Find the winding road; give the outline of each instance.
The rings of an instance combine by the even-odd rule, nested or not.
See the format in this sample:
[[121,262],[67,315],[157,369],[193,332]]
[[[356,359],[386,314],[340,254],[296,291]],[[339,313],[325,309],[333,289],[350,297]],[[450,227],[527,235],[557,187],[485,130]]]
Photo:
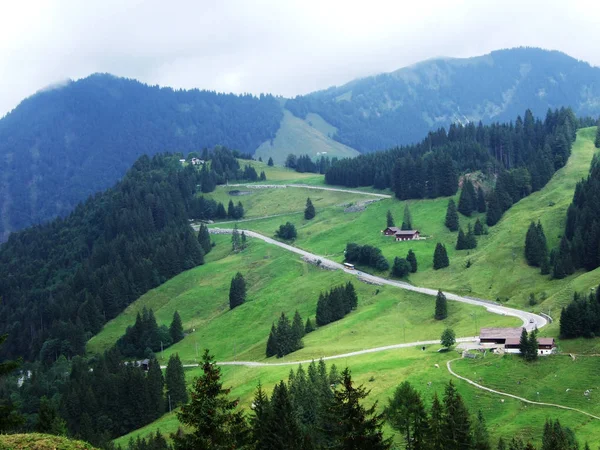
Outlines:
[[304,184],[233,184],[228,184],[227,187],[244,187],[252,189],[262,189],[285,188],[299,188],[331,191],[349,193],[355,194],[359,194],[381,198],[392,198],[392,196],[388,194],[382,194],[348,189],[334,188],[330,188],[322,186],[316,186]]

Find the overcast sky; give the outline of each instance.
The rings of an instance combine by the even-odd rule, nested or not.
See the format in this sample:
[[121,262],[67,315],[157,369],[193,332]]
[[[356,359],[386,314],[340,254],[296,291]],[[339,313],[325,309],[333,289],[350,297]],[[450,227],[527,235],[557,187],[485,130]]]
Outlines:
[[438,56],[465,57],[484,54],[495,49],[519,46],[534,46],[560,50],[594,65],[600,65],[599,1],[508,0],[439,1],[265,0],[148,0],[1,1],[0,5],[0,117],[13,108],[24,98],[49,85],[69,78],[78,79],[95,72],[106,72],[151,83],[181,88],[198,88],[229,92],[271,93],[290,96],[345,83],[355,78],[395,69]]

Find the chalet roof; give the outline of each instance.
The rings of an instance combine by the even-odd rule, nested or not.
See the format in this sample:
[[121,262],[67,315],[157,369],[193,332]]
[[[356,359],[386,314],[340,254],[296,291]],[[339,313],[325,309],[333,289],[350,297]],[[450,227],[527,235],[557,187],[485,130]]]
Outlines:
[[389,230],[395,233],[401,232],[402,231],[401,228],[395,227],[387,227],[385,231]]
[[397,235],[413,235],[419,232],[417,231],[419,230],[399,230],[394,233]]
[[553,346],[554,344],[554,338],[548,337],[537,338],[539,346],[540,345],[547,346]]
[[505,342],[505,345],[508,346],[520,345],[520,338],[507,338]]
[[523,327],[518,327],[516,328],[481,328],[480,333],[480,339],[506,339],[515,338],[519,339],[522,333]]

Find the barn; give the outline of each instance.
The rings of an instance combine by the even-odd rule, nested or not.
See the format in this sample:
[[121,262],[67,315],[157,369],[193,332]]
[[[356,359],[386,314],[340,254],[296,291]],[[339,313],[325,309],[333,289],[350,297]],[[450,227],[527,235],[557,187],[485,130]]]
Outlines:
[[420,232],[417,230],[403,230],[397,227],[388,227],[382,232],[387,236],[395,236],[395,241],[402,241],[420,239]]
[[[480,332],[480,344],[496,344],[495,348],[502,348],[507,353],[520,354],[520,339],[523,328],[519,327],[517,328],[482,328]],[[538,341],[538,355],[547,355],[552,354],[556,346],[553,338],[548,338],[542,337],[537,339]]]

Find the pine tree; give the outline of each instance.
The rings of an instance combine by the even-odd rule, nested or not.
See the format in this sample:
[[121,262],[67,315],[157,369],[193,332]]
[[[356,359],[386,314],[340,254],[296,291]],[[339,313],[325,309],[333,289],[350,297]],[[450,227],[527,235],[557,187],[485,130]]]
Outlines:
[[274,387],[270,402],[270,413],[267,428],[266,449],[280,449],[301,450],[303,441],[302,434],[286,384],[282,381]]
[[341,389],[335,392],[328,413],[328,422],[331,427],[329,434],[333,442],[332,448],[352,450],[385,450],[391,448],[391,440],[384,439],[382,429],[384,416],[376,413],[377,403],[373,404],[370,408],[366,408],[359,403],[368,396],[368,392],[362,386],[354,387],[349,371],[347,367],[342,374]]
[[264,171],[261,171],[260,173],[259,180],[262,181],[266,181],[267,179],[266,175]]
[[358,303],[358,299],[356,291],[353,284],[349,281],[346,283],[344,295],[345,313],[346,314],[353,310],[357,308]]
[[232,241],[231,239],[232,245],[232,251],[237,252],[241,249],[241,244],[240,233],[239,233],[237,224],[235,224],[232,233]]
[[418,269],[418,265],[417,261],[416,256],[412,249],[409,249],[406,259],[410,265],[410,272],[412,273],[416,273]]
[[444,397],[444,409],[442,427],[445,444],[445,450],[462,450],[472,448],[472,444],[471,423],[468,411],[460,395],[451,380],[446,387]]
[[305,334],[308,334],[315,330],[315,328],[310,319],[310,318],[311,317],[307,318],[305,325]]
[[247,247],[247,237],[244,231],[242,231],[241,234],[241,248],[243,249]]
[[488,205],[486,215],[486,224],[489,226],[493,226],[501,219],[503,212],[499,197],[496,192],[492,191],[488,199]]
[[541,223],[535,224],[532,220],[526,234],[525,245],[525,256],[528,264],[532,266],[542,266],[546,262],[548,257],[547,252],[546,240]]
[[184,338],[184,334],[183,329],[181,318],[177,310],[176,312],[175,310],[172,321],[169,328],[169,334],[171,338],[172,344],[174,344],[180,341]]
[[179,432],[172,435],[176,450],[193,448],[200,449],[213,449],[238,448],[246,444],[249,439],[249,432],[242,411],[237,410],[238,400],[229,400],[230,389],[222,387],[221,372],[209,351],[205,350],[201,363],[203,374],[194,381],[191,393],[191,401],[182,407],[177,416],[180,422],[193,430],[189,433]]
[[413,228],[412,221],[412,217],[410,212],[408,203],[406,203],[404,208],[403,217],[403,221],[401,227],[402,230],[412,230]]
[[434,253],[433,262],[433,266],[434,270],[438,270],[449,266],[449,261],[446,249],[444,245],[440,243],[437,243]]
[[160,365],[156,359],[157,358],[152,358],[149,363],[149,368],[147,377],[147,381],[149,402],[149,408],[145,411],[149,414],[148,419],[148,423],[162,416],[165,409],[165,402],[163,390],[165,385]]
[[478,412],[477,419],[474,424],[473,429],[473,450],[492,450],[491,447],[490,439],[485,420],[480,409]]
[[[37,420],[35,426],[35,431],[40,433],[63,436],[67,434],[66,424],[60,415],[57,406],[45,396],[41,397],[39,407]],[[5,412],[0,405],[0,411]]]
[[563,236],[560,242],[559,249],[554,259],[554,264],[552,272],[552,277],[556,279],[561,279],[573,273],[574,270],[570,245],[566,237],[567,236]]
[[429,425],[428,442],[430,450],[444,450],[445,448],[444,444],[443,421],[443,411],[441,403],[436,391],[434,395],[430,412]]
[[519,348],[520,354],[522,358],[527,359],[529,354],[529,342],[527,330],[523,327],[520,338]]
[[272,167],[274,164],[272,157],[269,157],[267,165],[270,167]]
[[229,295],[229,301],[230,309],[234,309],[235,307],[239,306],[245,302],[246,298],[246,284],[243,276],[239,271],[231,281]]
[[184,371],[183,366],[178,354],[177,353],[171,355],[168,362],[165,374],[165,381],[167,397],[167,404],[171,409],[175,409],[180,405],[187,403],[188,399],[188,394],[186,388]]
[[296,309],[292,323],[291,336],[292,336],[293,348],[297,350],[303,348],[304,344],[303,345],[302,339],[305,334],[305,330],[303,321],[298,311]]
[[465,238],[466,249],[473,249],[477,247],[477,241],[472,227],[471,224],[468,224],[468,229]]
[[304,213],[304,216],[306,220],[310,220],[314,218],[316,213],[314,207],[310,198],[307,198],[306,205]]
[[538,356],[538,349],[539,347],[537,339],[537,330],[534,330],[530,332],[528,342],[528,354],[526,357],[527,360],[532,361],[537,360]]
[[276,327],[277,357],[280,358],[296,350],[295,345],[292,333],[292,327],[289,318],[286,317],[285,313],[282,312]]
[[394,227],[395,225],[394,219],[392,214],[390,210],[388,208],[386,215],[386,221],[387,225],[385,225],[389,228],[390,227]]
[[459,228],[458,236],[457,237],[456,250],[462,250],[467,248],[467,243],[465,234],[462,229],[463,228]]
[[385,409],[384,413],[387,420],[393,428],[405,436],[405,450],[423,450],[427,448],[426,442],[428,431],[428,418],[420,394],[412,387],[407,380],[397,387],[393,395],[388,401],[388,405]]
[[272,327],[267,341],[266,348],[266,355],[267,357],[271,357],[277,355],[277,351],[279,345],[277,341],[277,333],[276,328],[274,323],[273,322]]
[[252,415],[250,418],[250,424],[252,439],[256,446],[256,449],[264,449],[268,448],[269,423],[271,416],[271,412],[270,403],[268,397],[262,388],[260,381],[259,381],[252,405]]
[[459,227],[459,219],[455,203],[453,199],[449,199],[448,203],[445,220],[445,226],[451,231],[457,231]]
[[236,210],[234,204],[232,200],[229,200],[227,211],[227,214],[228,218],[233,219],[237,219],[237,215]]
[[480,236],[485,234],[485,230],[484,227],[479,218],[477,218],[474,227],[474,233],[476,236]]
[[472,182],[467,179],[463,183],[463,185],[459,199],[458,206],[458,211],[462,214],[466,216],[470,216],[474,210],[476,205],[476,198],[474,188]]
[[448,317],[447,309],[447,298],[441,290],[438,291],[436,298],[435,311],[434,318],[437,320],[442,320]]
[[391,272],[391,275],[398,278],[402,278],[406,276],[410,273],[411,269],[411,265],[407,260],[403,258],[395,257]]
[[207,227],[203,224],[201,224],[198,235],[198,240],[203,250],[205,255],[209,253],[212,249],[212,245],[209,232]]
[[481,213],[485,213],[487,208],[486,207],[486,203],[485,194],[481,186],[479,186],[477,192],[477,211]]

